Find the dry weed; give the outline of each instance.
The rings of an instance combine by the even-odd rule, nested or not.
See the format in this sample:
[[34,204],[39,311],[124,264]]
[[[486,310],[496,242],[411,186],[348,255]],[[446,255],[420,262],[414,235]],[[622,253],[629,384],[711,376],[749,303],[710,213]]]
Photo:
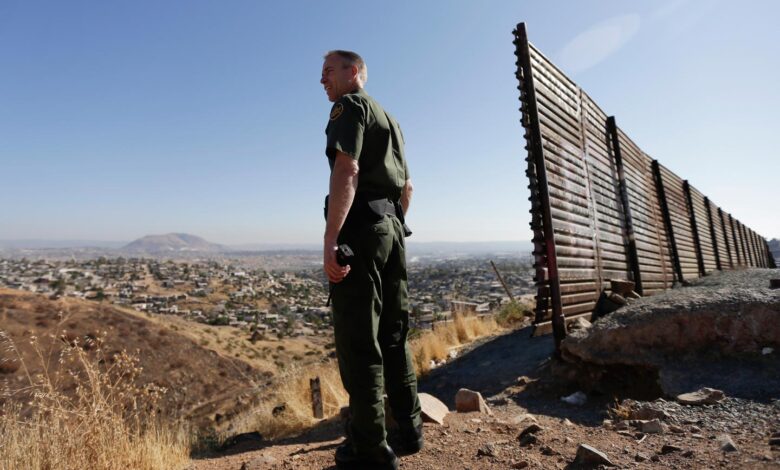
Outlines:
[[[134,383],[139,374],[138,359],[123,352],[107,359],[100,345],[105,335],[80,344],[78,339],[69,338],[64,331],[59,336],[51,334],[47,346],[33,336],[30,340],[43,372],[32,376],[10,336],[0,330],[0,343],[15,356],[26,379],[24,388],[5,391],[3,398],[6,403],[0,411],[0,470],[23,469],[140,469],[144,470],[182,468],[188,463],[189,443],[184,430],[174,430],[157,419],[155,406],[164,390],[151,386],[139,387]],[[71,396],[62,392],[66,389],[73,389]],[[20,399],[25,400],[28,406],[22,407]]]

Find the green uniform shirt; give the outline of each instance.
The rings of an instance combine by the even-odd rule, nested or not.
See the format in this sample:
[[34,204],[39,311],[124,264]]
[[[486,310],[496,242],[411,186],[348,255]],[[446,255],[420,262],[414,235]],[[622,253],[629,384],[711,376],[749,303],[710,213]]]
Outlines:
[[404,186],[409,174],[403,148],[403,137],[398,123],[371,97],[362,88],[343,96],[334,103],[326,130],[327,140],[326,153],[332,171],[337,151],[343,152],[359,162],[358,182],[356,195],[371,199],[387,197],[393,201],[399,200]]

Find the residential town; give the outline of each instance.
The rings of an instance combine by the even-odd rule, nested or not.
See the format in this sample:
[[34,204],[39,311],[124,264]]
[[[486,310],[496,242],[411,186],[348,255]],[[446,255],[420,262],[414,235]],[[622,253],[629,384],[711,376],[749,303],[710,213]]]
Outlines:
[[[194,321],[245,329],[258,336],[274,335],[278,337],[322,334],[331,330],[327,283],[320,268],[304,268],[290,271],[261,269],[238,261],[196,261],[164,260],[150,258],[100,257],[88,260],[0,259],[0,286],[40,293],[56,298],[65,296],[115,304],[151,314],[175,315]],[[429,329],[434,322],[447,320],[453,311],[464,310],[480,313],[489,312],[509,301],[509,297],[487,258],[468,258],[433,259],[409,264],[409,282],[413,327]],[[530,262],[526,257],[496,257],[496,265],[514,297],[531,292],[532,280]]]

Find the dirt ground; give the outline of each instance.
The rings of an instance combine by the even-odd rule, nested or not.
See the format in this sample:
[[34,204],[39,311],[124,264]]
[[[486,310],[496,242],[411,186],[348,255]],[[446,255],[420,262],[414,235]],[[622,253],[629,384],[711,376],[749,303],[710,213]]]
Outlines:
[[[425,447],[419,454],[401,457],[401,469],[496,469],[529,468],[557,469],[598,468],[574,464],[578,446],[585,443],[603,452],[617,468],[714,468],[757,469],[780,468],[780,447],[770,447],[769,439],[780,430],[780,395],[761,401],[730,397],[717,404],[697,407],[680,405],[663,399],[646,402],[634,402],[634,406],[647,405],[666,412],[662,433],[640,433],[636,428],[618,429],[604,422],[616,402],[611,397],[590,395],[584,406],[569,405],[559,399],[577,390],[556,377],[551,366],[552,341],[550,337],[531,338],[529,327],[476,343],[454,360],[436,369],[421,381],[420,389],[436,396],[454,410],[454,392],[463,387],[481,392],[490,405],[493,415],[450,412],[443,425],[425,424]],[[214,454],[193,459],[190,470],[317,469],[334,469],[333,453],[341,441],[341,423],[331,419],[300,437],[269,443],[260,439],[239,444],[218,455]],[[535,433],[536,441],[522,446],[517,436],[535,421],[542,428]],[[731,452],[722,451],[719,439],[728,434],[738,450]],[[395,439],[392,433],[388,439],[391,447]]]

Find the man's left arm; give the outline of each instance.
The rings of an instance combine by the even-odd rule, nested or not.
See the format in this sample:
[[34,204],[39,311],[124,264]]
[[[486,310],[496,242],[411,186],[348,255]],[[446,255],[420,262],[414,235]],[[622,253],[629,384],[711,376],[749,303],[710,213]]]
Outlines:
[[341,282],[350,270],[350,266],[339,266],[335,255],[338,248],[338,236],[343,226],[354,199],[357,186],[359,169],[358,162],[348,154],[338,151],[335,156],[335,160],[330,179],[330,187],[328,203],[328,211],[324,241],[324,250],[323,255],[324,269],[330,282],[336,283]]

